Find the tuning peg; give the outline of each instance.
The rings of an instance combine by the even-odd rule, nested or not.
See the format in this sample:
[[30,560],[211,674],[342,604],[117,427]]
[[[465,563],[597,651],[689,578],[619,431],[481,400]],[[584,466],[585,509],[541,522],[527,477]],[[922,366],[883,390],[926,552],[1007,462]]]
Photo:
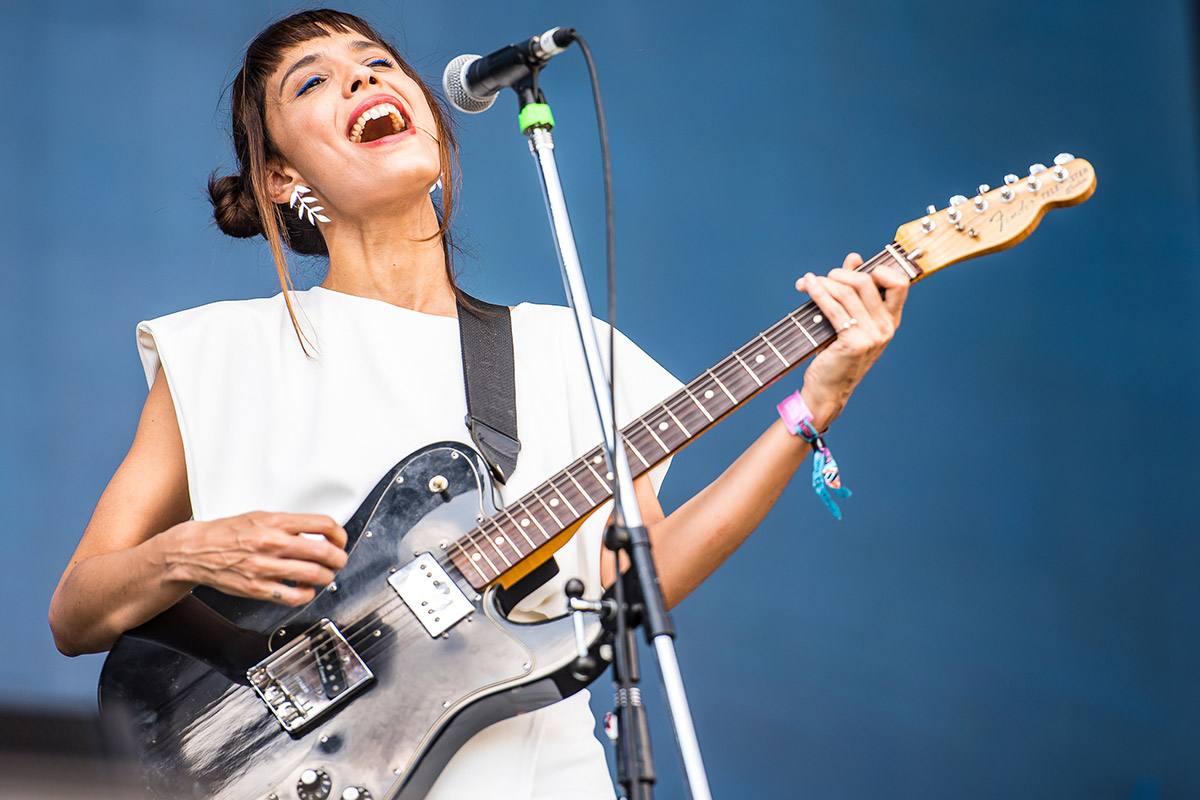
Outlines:
[[1006,185],[1010,185],[1014,184],[1020,180],[1018,176],[1011,173],[1004,176],[1003,180]]
[[1059,154],[1054,158],[1053,163],[1057,166],[1062,166],[1073,160],[1075,158],[1072,154],[1063,152]]
[[947,215],[948,220],[952,223],[957,223],[961,218],[961,213],[957,207],[968,201],[966,197],[961,195],[954,195],[949,200],[949,209]]
[[974,206],[977,212],[983,212],[988,206],[988,201],[982,196],[990,190],[990,187],[986,184],[982,184],[978,186],[978,193],[974,200]]
[[1041,182],[1037,175],[1046,170],[1045,164],[1035,163],[1029,167],[1029,177],[1027,180],[1027,187],[1030,192],[1035,192],[1039,190],[1041,186]]
[[932,205],[928,205],[926,208],[926,214],[931,216],[936,213],[936,206]]

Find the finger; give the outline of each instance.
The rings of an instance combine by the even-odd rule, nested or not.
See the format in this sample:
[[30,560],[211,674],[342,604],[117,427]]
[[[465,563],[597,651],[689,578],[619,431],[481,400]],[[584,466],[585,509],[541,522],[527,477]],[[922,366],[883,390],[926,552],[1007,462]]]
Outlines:
[[855,252],[849,252],[843,261],[842,268],[848,270],[853,270],[862,265],[863,261],[861,255]]
[[264,558],[257,559],[252,568],[256,579],[280,582],[285,581],[310,586],[326,586],[335,580],[335,571],[312,561],[283,558]]
[[250,598],[274,602],[290,606],[298,606],[312,601],[315,597],[317,590],[312,586],[292,586],[285,583],[275,581],[259,580],[249,584],[238,593]]
[[311,538],[302,534],[298,535],[289,531],[260,524],[252,530],[239,536],[238,547],[253,553],[269,556],[315,562],[336,570],[345,566],[348,556],[344,549],[321,536]]
[[899,322],[902,309],[907,297],[910,281],[899,269],[893,268],[886,269],[875,269],[872,273],[873,281],[884,291],[883,302],[897,325]]
[[835,329],[844,330],[852,316],[833,292],[837,290],[840,294],[839,284],[827,278],[821,278],[811,273],[807,273],[801,280],[806,291]]
[[267,515],[266,524],[293,534],[318,534],[340,547],[345,547],[347,540],[347,535],[343,527],[327,515],[287,513],[279,512]]
[[[869,273],[840,269],[830,271],[828,278],[849,287],[856,295],[862,309],[874,316],[887,315],[878,286]],[[857,309],[847,305],[847,310],[853,312]]]
[[[842,308],[846,316],[842,318],[831,316],[831,320],[840,326],[854,320],[851,325],[864,325],[869,328],[874,327],[875,323],[857,284],[865,280],[877,296],[877,291],[867,276],[835,268],[828,276],[817,281]],[[881,302],[876,297],[876,303],[881,306]]]

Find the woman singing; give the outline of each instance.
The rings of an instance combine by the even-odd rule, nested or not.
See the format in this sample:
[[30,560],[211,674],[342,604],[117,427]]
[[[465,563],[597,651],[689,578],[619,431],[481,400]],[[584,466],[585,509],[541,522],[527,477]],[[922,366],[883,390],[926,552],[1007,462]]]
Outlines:
[[[399,458],[431,442],[469,440],[457,317],[461,293],[455,282],[449,225],[455,191],[455,143],[443,106],[397,52],[366,23],[348,14],[319,9],[295,14],[267,27],[250,45],[231,89],[236,174],[209,181],[217,226],[230,236],[266,238],[284,290],[273,298],[215,303],[139,324],[138,341],[150,388],[132,446],[103,494],[51,601],[50,622],[58,648],[67,655],[105,651],[125,632],[148,621],[202,586],[239,597],[301,607],[347,564],[345,521]],[[777,419],[718,479],[667,516],[656,499],[657,472],[641,475],[635,484],[669,606],[681,601],[724,561],[761,521],[811,447]],[[613,798],[613,791],[584,691],[537,711],[501,721],[471,738],[442,772],[429,797]],[[511,309],[521,456],[501,495],[512,501],[601,441],[571,315],[565,309],[522,304]],[[841,335],[806,368],[802,391],[815,430],[824,432],[893,335],[905,300],[908,280],[897,271],[854,272],[861,260],[853,253],[825,278],[807,274],[796,285],[813,298]],[[593,598],[615,578],[614,563],[602,554],[603,508],[557,554],[560,574],[524,599],[516,611],[530,618],[558,616],[564,611],[563,582],[580,576]],[[618,419],[628,420],[676,390],[680,384],[629,341],[618,336]],[[309,291],[292,292],[283,249],[329,258],[323,282]]]

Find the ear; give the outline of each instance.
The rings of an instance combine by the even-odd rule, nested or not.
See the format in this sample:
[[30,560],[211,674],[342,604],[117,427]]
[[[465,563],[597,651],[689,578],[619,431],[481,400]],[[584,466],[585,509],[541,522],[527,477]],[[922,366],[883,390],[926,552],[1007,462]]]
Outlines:
[[267,188],[270,199],[277,204],[285,204],[289,202],[292,193],[297,185],[306,185],[301,176],[293,169],[278,163],[267,164]]

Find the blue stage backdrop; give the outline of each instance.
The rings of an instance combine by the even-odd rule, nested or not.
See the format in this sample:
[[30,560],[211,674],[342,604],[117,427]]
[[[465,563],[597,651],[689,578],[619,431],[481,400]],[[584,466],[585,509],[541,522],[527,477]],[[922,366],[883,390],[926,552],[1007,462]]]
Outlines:
[[[803,471],[754,537],[677,611],[680,656],[716,797],[850,798],[1176,798],[1200,796],[1200,525],[1197,517],[1200,269],[1194,23],[1184,2],[895,3],[861,0],[671,4],[638,2],[407,3],[353,1],[347,7],[379,24],[429,77],[460,52],[485,52],[558,24],[579,27],[596,51],[609,113],[616,179],[621,328],[678,376],[688,380],[800,303],[791,285],[799,273],[833,267],[849,249],[872,255],[926,207],[1068,150],[1096,165],[1099,189],[1086,205],[1049,214],[1030,240],[1010,251],[954,267],[915,287],[898,337],[829,436],[853,495],[839,524],[821,508]],[[232,163],[218,100],[246,42],[289,3],[235,0],[188,3],[46,0],[9,5],[0,33],[0,224],[3,230],[0,504],[6,515],[0,705],[92,708],[100,657],[65,659],[54,650],[44,617],[52,590],[97,498],[130,442],[146,390],[132,339],[137,321],[209,301],[277,292],[264,247],[225,239],[213,228],[201,188],[209,172]],[[563,302],[538,184],[508,96],[486,114],[461,120],[466,288],[496,302]],[[597,137],[582,58],[571,51],[544,72],[564,178],[598,309],[603,307],[603,223]],[[801,383],[798,371],[676,458],[663,495],[668,509],[700,490],[772,420],[775,401]],[[651,706],[662,797],[683,796],[668,723],[657,699]],[[298,284],[318,282],[321,264],[296,263]],[[609,705],[606,678],[592,701],[599,713]],[[657,698],[655,670],[647,664],[648,695]]]

